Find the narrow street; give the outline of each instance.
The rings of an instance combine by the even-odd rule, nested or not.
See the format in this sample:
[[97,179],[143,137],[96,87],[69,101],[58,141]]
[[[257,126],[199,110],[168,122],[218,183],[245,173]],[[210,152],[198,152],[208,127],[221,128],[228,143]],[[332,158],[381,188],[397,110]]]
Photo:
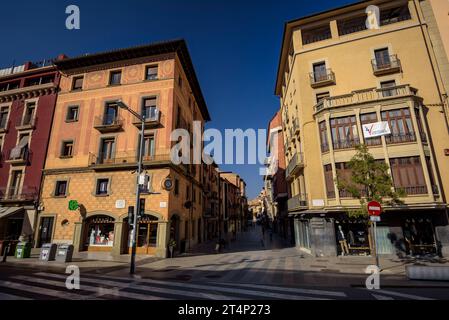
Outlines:
[[127,262],[111,262],[102,268],[100,261],[75,261],[71,264],[80,266],[80,290],[67,290],[65,283],[68,275],[64,274],[66,264],[51,262],[44,264],[33,258],[36,262],[18,261],[10,257],[7,263],[0,264],[0,299],[144,299],[280,299],[284,300],[335,299],[375,299],[379,300],[414,299],[420,300],[448,298],[449,294],[448,283],[409,281],[401,274],[388,269],[381,274],[381,290],[367,290],[364,285],[366,277],[363,273],[365,266],[371,262],[361,258],[357,263],[343,259],[310,258],[296,249],[285,247],[281,239],[274,235],[271,242],[268,232],[263,238],[260,226],[237,235],[237,240],[230,243],[223,253],[217,254],[213,253],[213,243],[202,244],[191,253],[170,259],[141,258],[137,265],[137,276],[129,277]]

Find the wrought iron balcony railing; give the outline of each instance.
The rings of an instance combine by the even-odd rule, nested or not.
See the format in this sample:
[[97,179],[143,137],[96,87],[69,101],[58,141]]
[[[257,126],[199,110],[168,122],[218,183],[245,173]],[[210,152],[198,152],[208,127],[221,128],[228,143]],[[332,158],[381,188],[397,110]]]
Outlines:
[[358,145],[360,145],[360,139],[358,138],[352,138],[354,139],[335,140],[333,142],[333,146],[334,150],[347,149],[355,148]]
[[0,189],[0,201],[7,201],[11,202],[18,201],[30,201],[37,200],[38,196],[38,192],[37,188],[33,187],[31,187],[23,186],[21,189],[17,187],[1,188]]
[[95,117],[94,122],[94,128],[100,131],[101,132],[110,132],[114,131],[119,130],[122,128],[123,123],[123,119],[120,117],[113,116],[109,115],[104,115],[106,116],[100,116]]
[[412,142],[416,142],[416,137],[415,133],[411,132],[412,133],[406,133],[392,134],[385,136],[386,142],[388,144],[394,144]]
[[304,166],[303,155],[304,154],[300,152],[296,152],[293,156],[288,165],[286,169],[286,177],[288,177],[295,173],[297,170],[298,169]]
[[400,59],[397,58],[397,55],[390,55],[389,57],[381,59],[373,59],[372,62],[373,71],[375,75],[383,75],[389,73],[395,73],[400,71],[401,69],[401,64]]
[[16,129],[19,130],[24,130],[33,129],[36,127],[37,121],[37,117],[30,115],[26,115],[22,118],[19,118],[16,124]]
[[315,88],[316,87],[326,86],[328,85],[335,84],[335,76],[334,72],[330,69],[326,69],[325,71],[321,72],[312,72],[309,74],[311,86]]

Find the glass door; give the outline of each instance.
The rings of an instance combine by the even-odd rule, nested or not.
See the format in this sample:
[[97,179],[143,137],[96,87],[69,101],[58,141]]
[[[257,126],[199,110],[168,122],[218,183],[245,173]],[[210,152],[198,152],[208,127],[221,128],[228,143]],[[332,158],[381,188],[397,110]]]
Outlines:
[[50,243],[52,239],[52,231],[53,227],[54,217],[42,217],[41,222],[41,224],[39,228],[39,238],[38,247],[40,247],[44,244],[46,243]]

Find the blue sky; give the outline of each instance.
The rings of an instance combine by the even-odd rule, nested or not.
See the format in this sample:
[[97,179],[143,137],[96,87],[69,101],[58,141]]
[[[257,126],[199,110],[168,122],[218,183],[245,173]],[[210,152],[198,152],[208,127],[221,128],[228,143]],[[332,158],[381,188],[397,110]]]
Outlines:
[[[60,52],[72,56],[149,43],[154,41],[181,38],[186,39],[212,119],[208,126],[222,130],[226,128],[257,129],[266,129],[268,122],[279,107],[278,98],[274,96],[274,86],[284,25],[286,21],[354,2],[356,0],[264,0],[174,0],[80,1],[42,0],[38,1],[2,1],[0,5],[2,38],[2,47],[0,51],[0,68],[11,66],[14,60],[19,64],[25,61],[36,61],[57,56]],[[231,170],[241,175],[247,181],[249,198],[256,196],[262,187],[262,180],[259,174],[259,165],[223,165],[222,170]],[[81,13],[81,30],[67,30],[65,26],[65,7],[71,4],[79,5]]]

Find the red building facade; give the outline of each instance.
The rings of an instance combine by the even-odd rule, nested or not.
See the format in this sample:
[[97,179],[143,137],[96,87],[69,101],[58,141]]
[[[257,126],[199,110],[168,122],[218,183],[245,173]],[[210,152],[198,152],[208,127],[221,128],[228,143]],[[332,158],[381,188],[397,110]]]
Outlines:
[[33,238],[39,201],[42,172],[44,166],[56,100],[60,76],[50,60],[37,63],[28,62],[23,65],[0,70],[0,240],[17,240],[21,238],[28,241]]

